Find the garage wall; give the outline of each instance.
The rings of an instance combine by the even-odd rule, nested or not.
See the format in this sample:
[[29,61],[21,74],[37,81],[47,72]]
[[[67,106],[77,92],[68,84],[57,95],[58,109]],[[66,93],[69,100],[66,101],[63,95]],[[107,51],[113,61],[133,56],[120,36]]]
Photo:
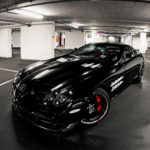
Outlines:
[[12,47],[16,48],[20,48],[20,38],[21,34],[20,36],[21,31],[13,31],[12,34]]
[[0,57],[12,57],[11,44],[11,29],[7,28],[3,28],[5,29],[0,29]]
[[23,26],[21,28],[21,59],[42,60],[49,59],[54,57],[54,53],[55,39],[55,25],[53,24],[42,24],[40,25],[32,25],[31,27]]
[[85,44],[91,43],[95,43],[106,42],[107,40],[106,36],[105,36],[100,33],[97,32],[99,31],[85,31]]
[[113,36],[108,36],[107,38],[107,42],[114,43],[119,43],[121,39],[122,38],[115,36],[117,37]]
[[69,32],[70,31],[65,31],[65,49],[72,49],[82,47],[80,46],[84,45],[84,32],[79,31],[75,31]]
[[[107,40],[105,36],[98,34],[95,33],[94,36],[92,43],[97,43],[106,42]],[[89,43],[91,43],[90,41]]]

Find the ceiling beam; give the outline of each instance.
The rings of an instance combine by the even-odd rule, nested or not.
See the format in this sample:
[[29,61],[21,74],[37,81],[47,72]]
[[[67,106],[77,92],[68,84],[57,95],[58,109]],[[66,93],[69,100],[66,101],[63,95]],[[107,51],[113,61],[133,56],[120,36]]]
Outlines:
[[[3,7],[0,9],[0,13],[3,12],[9,11],[15,9],[20,9],[25,7],[29,7],[41,5],[53,4],[62,3],[76,2],[87,1],[92,2],[107,1],[119,1],[124,2],[122,1],[131,2],[137,2],[146,3],[150,4],[150,1],[146,0],[52,0],[43,2],[39,2],[35,0],[24,0],[20,3],[20,2],[19,0],[16,0],[16,2],[11,4],[12,5],[5,5],[7,6]],[[31,3],[25,4],[27,3],[24,2],[33,2]],[[18,5],[20,4],[21,4],[22,5]]]
[[150,4],[150,1],[148,0],[105,0],[108,1],[119,1],[124,2],[122,1],[129,2],[135,2],[142,3],[146,3]]
[[88,1],[94,1],[92,0],[54,0],[42,2],[38,2],[34,0],[35,1],[31,0],[33,1],[29,0],[30,1],[33,3],[25,4],[26,3],[19,5],[16,4],[15,6],[15,4],[11,6],[8,7],[4,7],[0,9],[0,13],[9,11],[15,9],[19,9],[27,7],[37,6],[42,5],[53,4],[62,3],[73,2]]
[[12,19],[0,18],[0,21],[8,23],[7,22],[14,24],[25,24],[23,22],[14,20]]
[[55,20],[59,22],[60,20],[60,22],[63,21],[65,22],[74,20],[75,21],[92,21],[90,20],[94,21],[99,22],[97,21],[102,22],[118,22],[118,21],[123,23],[124,22],[129,23],[133,23],[146,24],[150,24],[150,21],[146,21],[136,20],[122,20],[120,19],[116,20],[102,19],[104,18],[100,19],[90,19],[92,20],[81,18],[83,19],[79,19],[75,18],[77,19],[72,18],[68,18],[62,19],[64,18],[58,19],[60,18],[56,19]]

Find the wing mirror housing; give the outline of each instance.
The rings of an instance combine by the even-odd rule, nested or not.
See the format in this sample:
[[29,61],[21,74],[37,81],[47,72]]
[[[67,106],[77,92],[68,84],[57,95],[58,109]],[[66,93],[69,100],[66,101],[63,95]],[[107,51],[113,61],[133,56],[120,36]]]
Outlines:
[[132,58],[132,54],[131,53],[127,53],[125,57],[128,58]]

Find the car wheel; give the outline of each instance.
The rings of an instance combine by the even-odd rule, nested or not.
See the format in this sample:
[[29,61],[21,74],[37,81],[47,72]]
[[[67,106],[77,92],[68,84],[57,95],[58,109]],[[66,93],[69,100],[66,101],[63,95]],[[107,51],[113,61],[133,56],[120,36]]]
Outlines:
[[142,67],[139,72],[137,77],[134,79],[134,83],[140,83],[143,78],[144,72],[144,65],[143,63]]
[[90,125],[95,124],[97,123],[105,117],[109,109],[110,105],[110,100],[109,96],[107,92],[101,88],[97,88],[92,94],[89,100],[89,102],[83,113],[83,115],[81,121],[82,124],[88,124]]

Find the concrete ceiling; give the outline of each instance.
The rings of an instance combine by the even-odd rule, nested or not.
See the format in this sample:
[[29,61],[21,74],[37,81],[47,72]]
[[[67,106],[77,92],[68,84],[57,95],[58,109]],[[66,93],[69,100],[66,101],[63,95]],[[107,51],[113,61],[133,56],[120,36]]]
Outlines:
[[[150,26],[150,0],[32,0],[8,0],[4,1],[0,0],[0,25],[11,24],[17,23],[22,24],[34,22],[39,21],[56,21],[56,29],[72,29],[67,24],[77,24],[80,26],[79,29],[84,30],[95,30],[93,29],[99,30],[105,33],[114,34],[135,34],[142,31],[149,32]],[[38,10],[39,14],[44,14],[44,19],[40,20],[27,17],[23,17],[22,15],[16,14],[10,11],[17,8],[22,9],[26,9],[33,12]]]

